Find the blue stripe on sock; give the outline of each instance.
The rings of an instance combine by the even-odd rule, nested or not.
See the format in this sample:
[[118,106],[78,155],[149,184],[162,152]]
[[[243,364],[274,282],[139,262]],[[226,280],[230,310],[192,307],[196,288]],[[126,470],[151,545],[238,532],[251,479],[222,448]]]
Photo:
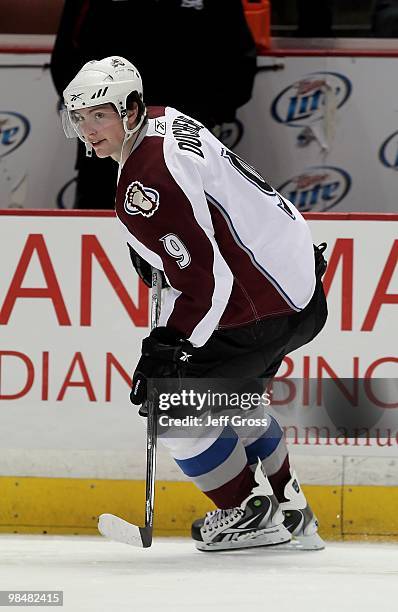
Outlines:
[[212,445],[205,451],[198,455],[188,459],[181,460],[174,459],[185,475],[192,477],[200,476],[207,473],[221,465],[232,453],[238,441],[238,437],[235,431],[231,427],[226,427],[220,437],[216,439]]
[[250,465],[256,463],[258,458],[262,460],[270,456],[276,449],[283,435],[283,433],[277,421],[272,417],[270,417],[271,423],[267,431],[257,440],[244,448]]

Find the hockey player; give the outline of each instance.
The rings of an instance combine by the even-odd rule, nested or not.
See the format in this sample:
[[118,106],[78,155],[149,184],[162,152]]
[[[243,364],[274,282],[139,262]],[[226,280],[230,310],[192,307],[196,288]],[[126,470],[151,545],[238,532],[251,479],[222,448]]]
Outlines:
[[[126,242],[130,245],[137,270],[146,281],[148,264],[161,270],[169,287],[165,292],[159,326],[142,342],[142,354],[133,376],[131,401],[140,406],[146,399],[148,379],[170,377],[269,379],[275,375],[285,355],[313,339],[326,322],[327,310],[321,279],[326,265],[321,252],[313,246],[309,229],[299,212],[240,157],[223,146],[202,124],[170,107],[144,107],[142,81],[137,69],[122,57],[111,57],[86,63],[64,91],[64,127],[67,135],[77,135],[85,143],[88,154],[112,158],[120,164],[115,208]],[[210,431],[201,427],[195,436],[168,436],[162,439],[183,472],[215,503],[217,509],[192,525],[192,536],[200,550],[220,550],[288,543],[294,535],[294,544],[305,549],[321,549],[324,545],[317,532],[317,522],[290,467],[286,444],[277,421],[270,416],[263,425],[235,430],[229,424],[214,425]]]

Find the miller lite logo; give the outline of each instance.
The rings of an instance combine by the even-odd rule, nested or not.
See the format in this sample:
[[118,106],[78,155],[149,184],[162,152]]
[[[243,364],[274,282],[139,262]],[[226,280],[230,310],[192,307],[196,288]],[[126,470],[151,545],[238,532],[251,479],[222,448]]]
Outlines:
[[66,182],[62,187],[58,193],[56,199],[57,207],[60,209],[73,209],[75,200],[75,196],[76,186],[77,177],[73,177]]
[[379,150],[379,159],[382,164],[388,168],[398,170],[398,131],[395,131],[385,139],[381,146]]
[[0,111],[0,158],[4,157],[19,147],[27,139],[30,129],[30,125],[28,119],[19,113],[13,112],[4,112]]
[[159,192],[152,188],[144,187],[139,181],[133,181],[128,187],[126,191],[124,203],[124,208],[127,213],[131,215],[141,214],[145,217],[151,217],[159,207]]
[[244,129],[243,128],[243,124],[237,118],[233,122],[223,123],[219,128],[219,134],[214,130],[212,130],[215,135],[224,145],[230,149],[234,149],[242,139]]
[[306,168],[299,174],[291,178],[282,184],[278,189],[291,202],[302,212],[315,211],[325,211],[335,206],[344,199],[351,187],[351,177],[346,171],[340,168],[328,166]]
[[275,121],[291,127],[304,127],[324,117],[327,95],[333,96],[335,109],[339,109],[346,103],[351,94],[352,88],[350,80],[342,74],[331,72],[315,72],[307,75],[282,90],[273,101],[271,108],[271,114]]

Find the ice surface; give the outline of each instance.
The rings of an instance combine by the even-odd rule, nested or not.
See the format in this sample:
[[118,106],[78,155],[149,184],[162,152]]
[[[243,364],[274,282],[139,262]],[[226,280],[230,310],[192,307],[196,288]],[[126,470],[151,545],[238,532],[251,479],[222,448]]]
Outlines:
[[398,544],[329,543],[325,552],[295,552],[261,549],[220,553],[202,553],[195,550],[189,539],[157,538],[151,549],[138,549],[108,541],[100,537],[0,535],[0,590],[64,590],[64,607],[58,609],[73,612],[128,612],[198,612],[249,611],[258,612],[357,612],[393,612],[397,609],[398,579]]

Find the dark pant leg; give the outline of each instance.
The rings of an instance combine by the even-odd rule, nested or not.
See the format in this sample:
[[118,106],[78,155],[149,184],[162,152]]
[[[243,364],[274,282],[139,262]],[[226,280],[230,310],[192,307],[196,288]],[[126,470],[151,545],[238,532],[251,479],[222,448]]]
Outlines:
[[312,299],[303,311],[287,316],[269,318],[249,325],[230,329],[216,330],[204,346],[193,349],[191,361],[188,366],[186,377],[231,378],[247,378],[270,377],[275,374],[284,356],[296,349],[311,341],[321,330],[326,322],[327,314],[327,305],[322,283],[319,278]]
[[[322,282],[318,278],[313,297],[305,309],[299,313],[283,318],[284,320],[273,319],[272,321],[263,321],[258,330],[259,339],[263,347],[265,368],[262,374],[265,378],[271,379],[276,373],[283,359],[286,355],[310,342],[318,335],[325,325],[328,315],[327,304]],[[276,334],[275,329],[279,326],[280,334]]]

